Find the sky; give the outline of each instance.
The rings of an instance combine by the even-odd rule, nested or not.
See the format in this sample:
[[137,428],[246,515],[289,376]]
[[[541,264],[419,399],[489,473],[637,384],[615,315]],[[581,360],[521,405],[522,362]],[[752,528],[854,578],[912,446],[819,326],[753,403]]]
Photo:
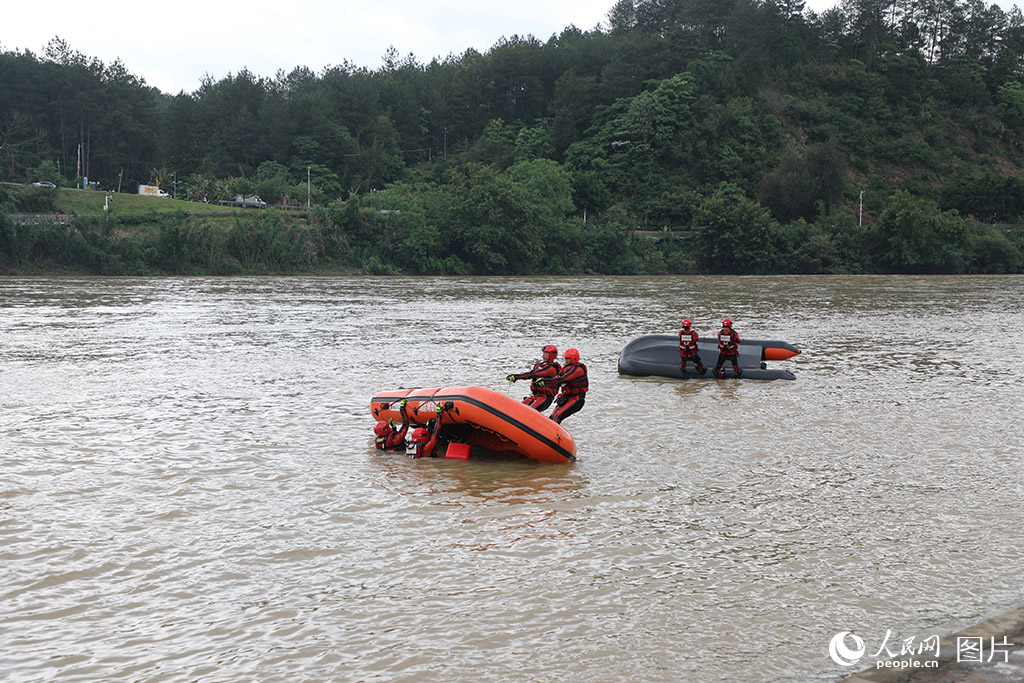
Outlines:
[[[15,2],[4,8],[0,34],[0,50],[28,50],[41,56],[48,41],[58,35],[74,50],[109,64],[120,58],[126,69],[167,94],[196,91],[207,74],[216,81],[246,69],[258,76],[271,77],[304,65],[319,74],[325,68],[347,62],[374,70],[381,67],[388,48],[394,46],[401,59],[411,54],[421,63],[463,54],[469,48],[485,53],[503,37],[532,35],[543,42],[572,24],[585,32],[603,23],[615,0],[307,0],[277,1],[257,0],[181,0],[171,3],[122,3],[110,5],[54,0],[45,3]],[[806,8],[819,12],[839,4],[837,0],[806,0]],[[1000,5],[1008,9],[1014,2],[999,0]]]

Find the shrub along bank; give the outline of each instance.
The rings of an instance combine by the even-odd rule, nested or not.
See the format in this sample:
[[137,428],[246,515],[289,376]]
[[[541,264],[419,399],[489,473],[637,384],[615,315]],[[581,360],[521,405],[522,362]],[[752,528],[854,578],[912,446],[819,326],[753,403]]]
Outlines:
[[1024,232],[974,222],[900,190],[869,228],[849,227],[849,222],[812,224],[799,220],[783,225],[737,188],[726,183],[700,205],[686,230],[655,229],[605,220],[596,224],[550,211],[551,200],[531,203],[517,184],[481,168],[482,178],[472,178],[447,193],[403,186],[295,217],[276,210],[237,212],[227,219],[191,215],[182,211],[127,222],[115,215],[76,216],[69,222],[19,223],[0,211],[0,272],[68,271],[112,275],[207,274],[215,275],[332,272],[383,274],[474,275],[737,273],[1016,273],[1024,271]]

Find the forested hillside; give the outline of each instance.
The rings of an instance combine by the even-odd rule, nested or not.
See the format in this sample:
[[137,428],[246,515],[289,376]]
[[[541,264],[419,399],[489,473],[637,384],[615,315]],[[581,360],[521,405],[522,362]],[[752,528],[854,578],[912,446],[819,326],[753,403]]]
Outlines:
[[[192,201],[256,194],[271,203],[314,204],[321,209],[297,219],[276,211],[240,219],[230,232],[182,214],[136,236],[83,221],[72,230],[34,231],[0,217],[0,263],[49,262],[103,272],[245,272],[343,267],[378,273],[472,274],[726,272],[1022,272],[1024,235],[1012,225],[1024,220],[1024,15],[976,0],[848,0],[820,15],[806,10],[799,0],[618,0],[603,29],[585,32],[570,27],[546,40],[513,36],[488,49],[426,64],[392,53],[377,71],[344,64],[315,73],[301,66],[266,79],[244,71],[175,95],[158,92],[119,62],[107,66],[55,38],[42,53],[0,51],[0,181],[80,186],[82,175],[104,187],[130,192],[139,184],[155,184]],[[0,202],[18,204],[18,192],[0,190]],[[262,240],[255,256],[246,251],[245,240]]]

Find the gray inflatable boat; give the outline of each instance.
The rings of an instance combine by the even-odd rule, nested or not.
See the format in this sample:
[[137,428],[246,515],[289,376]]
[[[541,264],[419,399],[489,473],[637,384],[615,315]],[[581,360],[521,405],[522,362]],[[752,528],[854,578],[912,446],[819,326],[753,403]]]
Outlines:
[[[618,371],[620,375],[643,376],[653,375],[683,379],[678,348],[678,335],[654,334],[639,337],[628,343],[619,354]],[[768,368],[766,362],[790,358],[800,353],[799,349],[786,342],[780,341],[742,339],[739,345],[738,363],[743,378],[766,380],[783,379],[793,380],[797,377],[790,371],[783,369]],[[717,338],[698,339],[698,354],[707,371],[702,377],[718,379],[712,374],[718,358]],[[686,377],[691,378],[701,377],[695,370],[692,363],[688,363]],[[724,368],[726,379],[734,378],[732,366],[726,362]]]

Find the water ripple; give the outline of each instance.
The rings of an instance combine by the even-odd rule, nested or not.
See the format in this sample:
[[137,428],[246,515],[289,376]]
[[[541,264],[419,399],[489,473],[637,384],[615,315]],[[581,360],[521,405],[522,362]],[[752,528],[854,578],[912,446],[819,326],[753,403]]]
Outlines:
[[[8,680],[503,681],[507,680],[624,681],[836,680],[844,673],[826,657],[827,641],[839,630],[855,630],[877,646],[888,628],[899,638],[949,632],[1020,600],[1021,494],[1019,388],[1024,277],[925,278],[868,276],[739,278],[419,279],[394,278],[178,279],[8,278],[0,282],[0,375],[5,387],[0,427],[0,665]],[[590,368],[593,388],[585,409],[566,423],[578,440],[580,462],[560,467],[499,459],[414,461],[373,450],[368,398],[380,389],[476,382],[519,396],[525,388],[500,381],[507,372],[527,369],[543,343],[578,347]],[[708,331],[726,313],[746,336],[790,340],[805,350],[791,362],[797,382],[718,382],[619,377],[614,366],[621,346],[639,334],[672,331],[684,315]]]

